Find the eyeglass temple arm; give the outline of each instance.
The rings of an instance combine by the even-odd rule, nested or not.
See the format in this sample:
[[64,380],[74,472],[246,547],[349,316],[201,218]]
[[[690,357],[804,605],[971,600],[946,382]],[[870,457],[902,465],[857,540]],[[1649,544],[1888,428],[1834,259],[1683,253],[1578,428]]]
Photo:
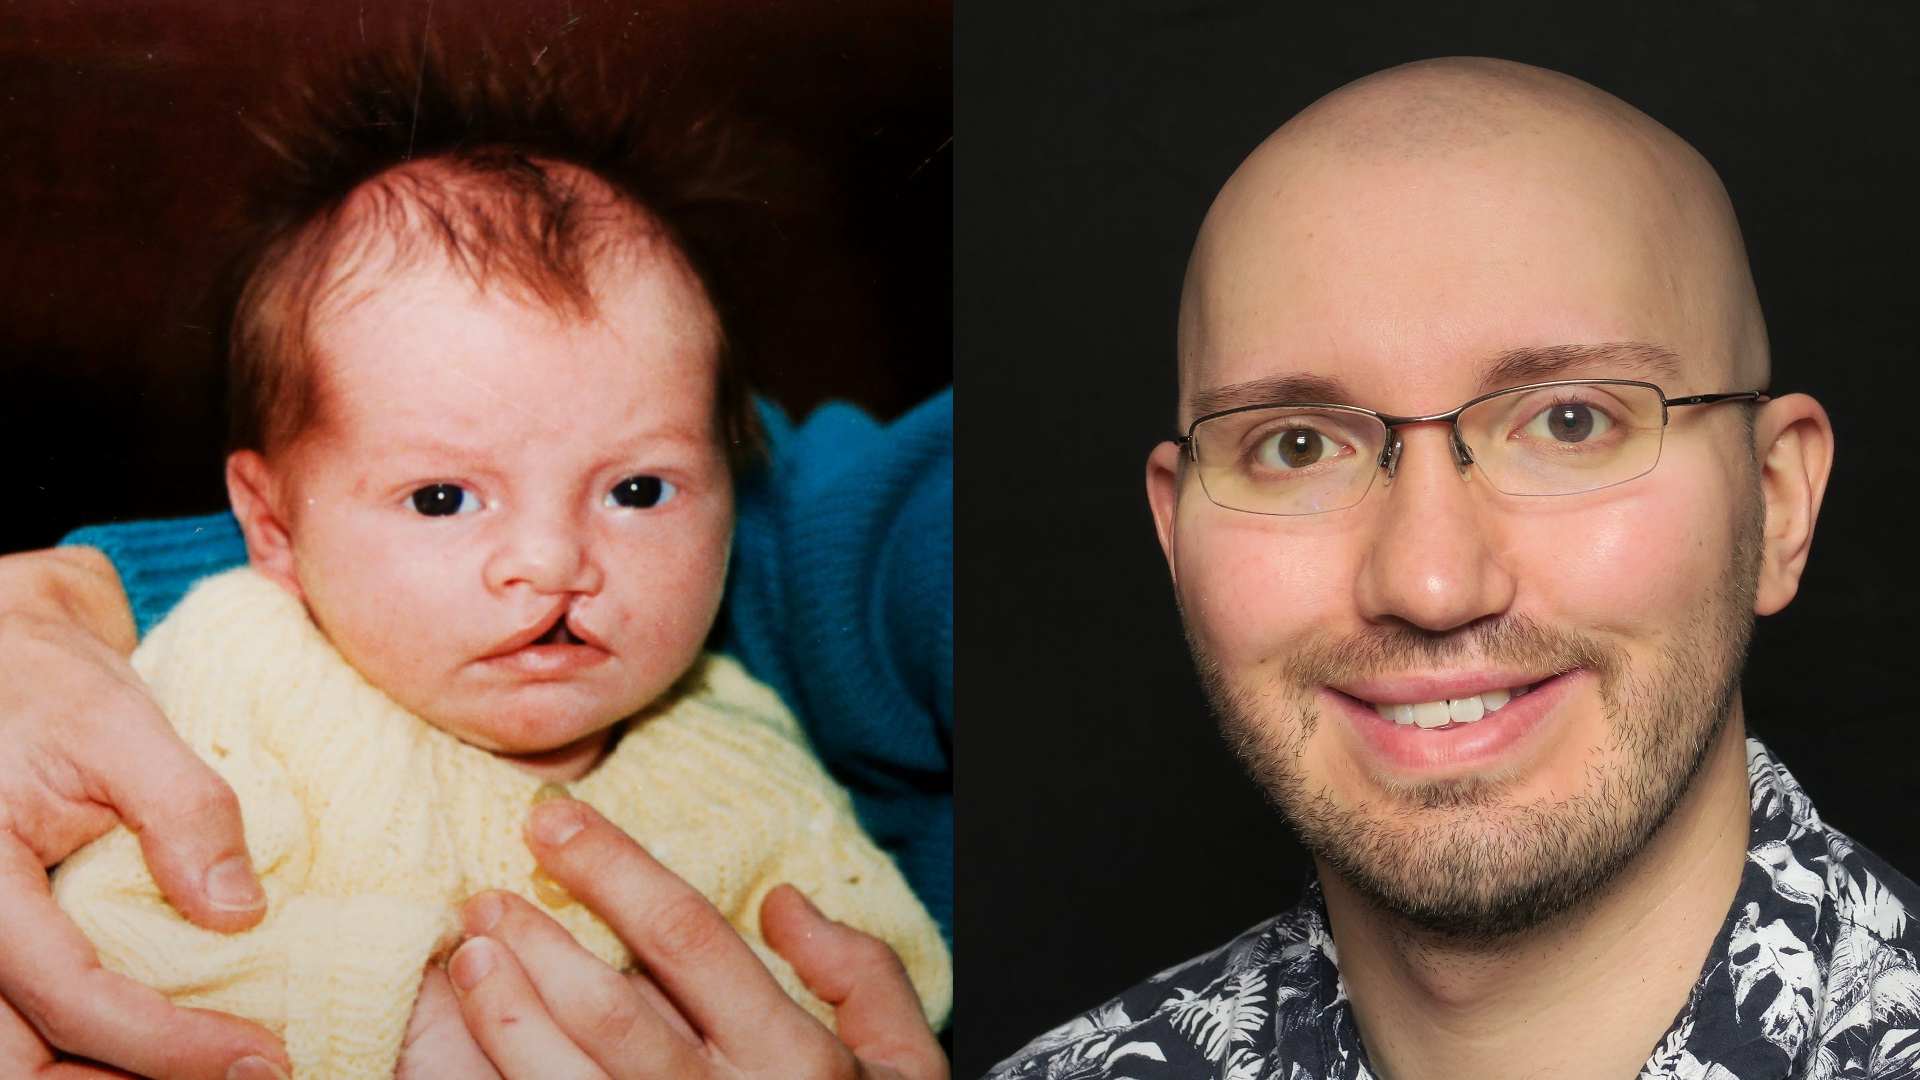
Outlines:
[[1732,400],[1752,400],[1756,403],[1764,403],[1771,400],[1771,395],[1764,391],[1748,391],[1740,392],[1704,394],[1662,399],[1665,406],[1684,406],[1703,405]]

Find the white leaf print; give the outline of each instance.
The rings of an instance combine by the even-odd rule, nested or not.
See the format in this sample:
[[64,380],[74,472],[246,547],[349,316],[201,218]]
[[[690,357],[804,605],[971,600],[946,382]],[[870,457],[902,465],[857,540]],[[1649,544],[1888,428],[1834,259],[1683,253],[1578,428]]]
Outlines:
[[1110,1070],[1118,1060],[1131,1056],[1143,1057],[1149,1060],[1164,1063],[1166,1058],[1158,1044],[1150,1041],[1141,1040],[1127,1043],[1117,1047],[1104,1058],[1104,1065]]
[[1920,972],[1911,966],[1888,967],[1874,978],[1872,994],[1872,1012],[1874,1021],[1879,1023],[1920,1021]]
[[1772,882],[1773,891],[1785,899],[1818,909],[1826,890],[1826,881],[1820,875],[1808,869],[1797,860],[1786,842],[1778,840],[1768,840],[1757,845],[1748,853],[1748,858],[1766,871]]
[[1773,819],[1784,815],[1789,820],[1788,841],[1796,840],[1806,833],[1809,827],[1816,827],[1821,823],[1808,797],[1798,783],[1755,742],[1748,740],[1751,812],[1756,819]]
[[[1782,919],[1759,925],[1759,904],[1748,903],[1730,939],[1729,962],[1735,985],[1734,1017],[1738,1021],[1749,996],[1770,975],[1778,987],[1759,1015],[1763,1037],[1791,1054],[1797,1049],[1810,1027],[1820,980],[1815,957]],[[1753,1015],[1749,1005],[1745,1015]]]
[[1836,873],[1842,880],[1846,917],[1869,928],[1882,941],[1896,941],[1905,934],[1908,921],[1907,908],[1872,874],[1863,868],[1843,868]]
[[1690,1015],[1680,1026],[1670,1031],[1639,1074],[1639,1080],[1695,1080],[1705,1071],[1703,1067],[1685,1047],[1693,1033],[1693,1020]]
[[1216,995],[1210,997],[1184,990],[1180,993],[1185,999],[1176,1007],[1172,1021],[1174,1027],[1209,1059],[1219,1061],[1225,1057],[1228,1046],[1251,1041],[1252,1035],[1266,1022],[1267,1010],[1257,1001],[1268,985],[1265,971],[1251,970],[1239,972],[1230,977]]
[[1226,1064],[1226,1068],[1222,1075],[1222,1080],[1257,1080],[1260,1067],[1264,1063],[1262,1057],[1244,1048],[1236,1049]]
[[1886,1031],[1876,1045],[1867,1066],[1867,1076],[1873,1080],[1913,1076],[1916,1064],[1920,1064],[1920,1031],[1908,1028]]

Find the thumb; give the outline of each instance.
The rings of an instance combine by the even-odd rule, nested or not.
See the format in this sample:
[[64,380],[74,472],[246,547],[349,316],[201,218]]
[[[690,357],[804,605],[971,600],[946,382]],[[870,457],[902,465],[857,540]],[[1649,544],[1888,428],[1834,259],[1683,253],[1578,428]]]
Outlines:
[[760,907],[762,938],[792,966],[807,988],[834,1008],[838,1038],[866,1065],[889,1067],[914,1080],[944,1080],[949,1075],[945,1058],[924,1017],[919,1000],[897,955],[882,941],[824,916],[798,889],[782,884],[769,893]]
[[114,754],[96,764],[95,774],[122,820],[138,835],[146,862],[164,896],[191,922],[208,929],[230,933],[253,926],[265,914],[266,898],[248,858],[238,801],[231,788],[167,728],[123,724]]

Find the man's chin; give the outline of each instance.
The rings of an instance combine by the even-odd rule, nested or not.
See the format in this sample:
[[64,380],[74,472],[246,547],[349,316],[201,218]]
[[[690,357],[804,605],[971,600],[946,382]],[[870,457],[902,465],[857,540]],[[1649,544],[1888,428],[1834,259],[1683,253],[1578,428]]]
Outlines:
[[1698,780],[1729,718],[1724,713],[1687,745],[1668,745],[1652,759],[1635,758],[1616,742],[1606,762],[1585,771],[1593,788],[1554,800],[1531,798],[1517,782],[1501,777],[1462,778],[1405,785],[1367,802],[1345,805],[1323,789],[1308,795],[1306,785],[1272,760],[1245,761],[1326,873],[1331,873],[1372,907],[1418,932],[1463,943],[1489,943],[1525,935],[1580,910],[1605,891],[1650,844]]
[[[1483,944],[1522,936],[1580,908],[1614,879],[1645,845],[1643,841],[1600,850],[1560,815],[1500,804],[1500,796],[1464,780],[1433,796],[1441,805],[1413,813],[1430,821],[1410,828],[1406,817],[1394,823],[1290,819],[1324,876],[1331,874],[1374,909],[1417,932],[1462,943]],[[1559,807],[1577,818],[1590,812],[1581,807]]]

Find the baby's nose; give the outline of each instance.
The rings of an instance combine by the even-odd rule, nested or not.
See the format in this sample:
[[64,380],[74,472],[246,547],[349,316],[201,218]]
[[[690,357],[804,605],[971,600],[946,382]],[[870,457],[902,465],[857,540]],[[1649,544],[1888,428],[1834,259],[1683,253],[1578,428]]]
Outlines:
[[594,592],[599,588],[601,576],[589,544],[580,530],[561,524],[550,523],[520,528],[507,538],[493,551],[486,568],[487,585],[498,592],[521,586],[543,593]]

